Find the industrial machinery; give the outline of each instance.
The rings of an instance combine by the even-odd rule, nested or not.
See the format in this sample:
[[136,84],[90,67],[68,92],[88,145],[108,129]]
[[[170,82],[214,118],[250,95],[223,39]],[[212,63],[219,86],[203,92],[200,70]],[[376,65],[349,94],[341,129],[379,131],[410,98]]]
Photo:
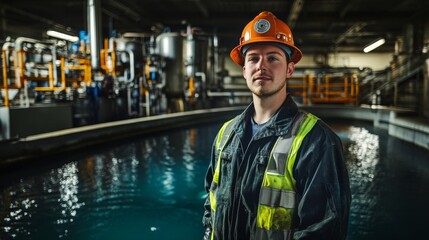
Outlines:
[[71,100],[73,94],[71,90],[76,90],[90,84],[91,82],[91,68],[87,58],[72,56],[68,55],[67,50],[67,44],[63,41],[42,41],[24,37],[20,37],[13,41],[10,40],[2,46],[2,61],[3,79],[2,92],[4,105],[8,106],[12,104],[29,107],[30,105],[35,103]]
[[214,37],[188,25],[185,32],[163,32],[159,34],[144,34],[133,36],[120,35],[104,40],[104,45],[100,52],[100,68],[91,67],[92,60],[86,34],[81,32],[79,41],[75,43],[50,39],[44,41],[22,37],[4,44],[2,52],[3,75],[2,95],[3,103],[6,107],[13,106],[30,107],[35,103],[72,102],[74,126],[78,126],[127,118],[144,116],[202,108],[208,105],[207,89],[216,72]]
[[9,38],[2,46],[2,59],[1,98],[4,107],[0,107],[0,124],[1,132],[0,139],[6,139],[24,136],[42,132],[50,131],[72,127],[72,108],[70,104],[77,95],[85,92],[85,88],[92,83],[91,68],[88,58],[71,55],[67,52],[68,44],[63,41],[48,40],[42,41],[30,38],[20,37],[14,40]]
[[165,91],[168,101],[170,111],[180,111],[199,108],[203,108],[207,104],[206,93],[207,87],[213,78],[214,73],[214,69],[217,64],[214,60],[213,36],[201,33],[189,26],[185,34],[174,32],[168,32],[160,34],[156,39],[156,53],[164,59],[165,63],[164,69],[166,80]]

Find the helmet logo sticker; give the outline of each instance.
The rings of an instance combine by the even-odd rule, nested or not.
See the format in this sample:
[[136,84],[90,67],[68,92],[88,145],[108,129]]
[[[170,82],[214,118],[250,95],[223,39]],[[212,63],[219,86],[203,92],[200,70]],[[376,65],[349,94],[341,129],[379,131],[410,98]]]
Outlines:
[[257,33],[266,33],[270,28],[270,22],[268,20],[264,19],[259,19],[261,20],[256,21],[254,25],[254,28]]

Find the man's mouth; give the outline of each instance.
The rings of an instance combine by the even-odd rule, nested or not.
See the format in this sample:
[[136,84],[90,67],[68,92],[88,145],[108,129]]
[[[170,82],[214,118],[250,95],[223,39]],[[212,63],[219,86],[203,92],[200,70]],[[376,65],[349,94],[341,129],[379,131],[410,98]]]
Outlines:
[[257,80],[262,81],[267,81],[271,80],[271,77],[263,75],[261,76],[256,76],[254,77],[254,81],[259,81]]

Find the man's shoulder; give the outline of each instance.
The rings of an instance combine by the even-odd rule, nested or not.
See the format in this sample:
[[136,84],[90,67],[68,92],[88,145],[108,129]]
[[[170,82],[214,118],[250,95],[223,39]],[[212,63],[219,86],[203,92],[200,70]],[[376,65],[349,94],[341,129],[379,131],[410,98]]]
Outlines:
[[310,132],[309,131],[310,138],[314,140],[315,137],[322,141],[327,142],[337,141],[339,137],[338,136],[335,131],[331,128],[331,126],[326,123],[326,122],[319,118]]

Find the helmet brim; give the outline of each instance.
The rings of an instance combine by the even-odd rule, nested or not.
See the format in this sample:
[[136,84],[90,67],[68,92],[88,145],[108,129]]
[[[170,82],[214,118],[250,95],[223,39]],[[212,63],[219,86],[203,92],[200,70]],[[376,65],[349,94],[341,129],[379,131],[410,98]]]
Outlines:
[[[237,64],[241,66],[244,66],[244,57],[241,51],[242,47],[254,43],[264,43],[265,41],[250,41],[245,44],[236,46],[236,47],[231,50],[230,55],[231,59]],[[286,44],[283,43],[285,42],[278,41],[274,41],[282,44],[283,44],[291,48],[292,52],[290,61],[295,63],[296,64],[300,61],[302,57],[302,53],[301,50],[294,46]],[[271,39],[270,41],[266,41],[267,45],[268,43],[273,42]]]

